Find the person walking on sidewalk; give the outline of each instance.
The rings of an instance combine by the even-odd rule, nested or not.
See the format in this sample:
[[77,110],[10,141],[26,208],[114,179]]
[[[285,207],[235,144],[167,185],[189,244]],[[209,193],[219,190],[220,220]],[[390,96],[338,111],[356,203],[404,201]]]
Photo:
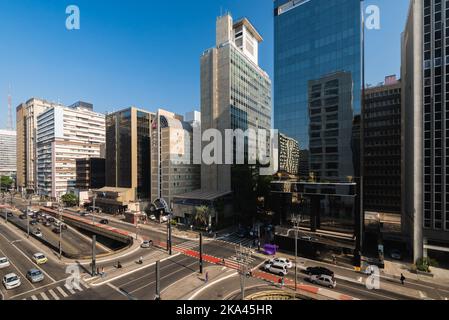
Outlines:
[[205,277],[205,284],[207,284],[209,279],[209,274],[210,273],[206,272]]
[[400,280],[402,285],[405,285],[405,280],[406,280],[405,276],[401,273],[401,275]]

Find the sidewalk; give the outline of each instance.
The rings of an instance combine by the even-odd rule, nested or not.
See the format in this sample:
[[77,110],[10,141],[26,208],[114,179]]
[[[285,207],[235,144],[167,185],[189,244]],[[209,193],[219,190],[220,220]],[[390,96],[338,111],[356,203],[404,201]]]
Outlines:
[[430,283],[449,287],[449,270],[438,268],[431,267],[431,270],[433,277],[414,273],[410,272],[411,265],[409,264],[398,262],[389,261],[385,261],[385,269],[381,272],[385,274],[385,275],[397,280],[400,279],[401,274],[403,274],[407,280],[410,280],[418,282],[426,282]]

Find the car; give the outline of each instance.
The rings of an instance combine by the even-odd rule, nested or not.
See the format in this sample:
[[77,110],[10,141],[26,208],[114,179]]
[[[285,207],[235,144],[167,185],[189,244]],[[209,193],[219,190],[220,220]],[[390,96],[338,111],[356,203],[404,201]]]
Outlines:
[[101,221],[100,219],[100,223],[106,225],[110,224],[108,223],[110,222],[106,219],[102,219]]
[[88,216],[89,214],[87,212],[83,211],[84,212],[80,212],[79,215],[82,217]]
[[7,212],[7,217],[9,217],[10,218],[14,216],[12,212]]
[[18,217],[22,220],[26,220],[27,219],[27,215],[25,214],[23,214]]
[[288,271],[285,265],[277,263],[266,263],[264,266],[264,270],[277,275],[282,276],[286,276],[288,273]]
[[9,262],[8,258],[4,257],[0,257],[0,269],[2,269],[6,268],[10,266],[10,262]]
[[270,260],[270,263],[276,263],[284,265],[289,269],[293,267],[293,264],[289,259],[280,257],[279,258],[275,258]]
[[36,264],[41,265],[39,264],[44,264],[48,262],[48,258],[42,253],[35,253],[33,256],[33,260]]
[[153,221],[156,221],[157,219],[155,215],[153,214],[149,216],[149,219]]
[[42,224],[46,227],[50,227],[51,225],[51,223],[47,220]]
[[334,278],[334,272],[326,268],[322,267],[309,267],[306,269],[306,273],[311,276],[316,275],[314,276],[318,276],[325,275]]
[[31,283],[36,283],[40,282],[44,280],[44,276],[43,272],[37,269],[32,269],[27,272],[26,277]]
[[42,238],[43,236],[42,232],[39,230],[35,230],[34,232],[33,230],[33,235],[39,238]]
[[66,224],[62,223],[61,224],[61,230],[67,230],[68,228],[68,226]]
[[314,284],[316,284],[330,288],[335,288],[337,284],[335,279],[333,277],[326,275],[312,275],[311,277],[310,275],[309,281]]
[[33,226],[38,224],[38,221],[36,220],[32,220],[28,223]]
[[14,273],[9,273],[3,277],[2,282],[4,286],[7,290],[11,290],[20,286],[21,284],[21,282],[20,277],[19,277]]
[[396,249],[395,249],[390,252],[390,257],[395,260],[402,260],[402,256],[401,251],[400,251]]
[[165,223],[168,222],[169,218],[169,217],[167,214],[166,216],[162,215],[160,218],[161,223]]
[[153,241],[151,240],[144,240],[141,245],[141,248],[150,248],[151,246],[152,244],[153,246]]
[[56,219],[50,216],[48,216],[47,219],[48,222],[53,223],[57,220]]
[[61,229],[58,227],[56,227],[52,229],[52,232],[56,234],[60,234],[61,233]]

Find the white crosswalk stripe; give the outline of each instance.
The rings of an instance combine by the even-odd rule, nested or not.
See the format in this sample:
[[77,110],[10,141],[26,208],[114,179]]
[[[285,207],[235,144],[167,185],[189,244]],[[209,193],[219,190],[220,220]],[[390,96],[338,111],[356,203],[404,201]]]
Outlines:
[[237,245],[241,245],[245,247],[250,248],[255,247],[255,243],[253,239],[243,238],[239,237],[238,234],[234,233],[232,234],[230,234],[223,237],[219,237],[217,240],[223,241],[228,243],[232,243]]
[[90,289],[90,288],[87,283],[81,282],[79,287],[68,288],[66,285],[62,286],[55,287],[44,292],[37,293],[26,299],[23,300],[59,300],[67,298],[71,295],[74,295],[85,290]]
[[180,244],[175,245],[175,247],[185,249],[191,249],[195,248],[199,246],[199,242],[197,241],[188,241]]

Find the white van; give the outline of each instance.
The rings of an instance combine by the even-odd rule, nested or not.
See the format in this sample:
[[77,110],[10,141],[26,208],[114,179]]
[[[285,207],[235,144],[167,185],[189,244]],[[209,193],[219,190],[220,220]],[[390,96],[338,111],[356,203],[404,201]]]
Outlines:
[[266,265],[265,263],[264,270],[280,276],[286,276],[288,273],[287,267],[283,264],[277,263],[267,263]]

